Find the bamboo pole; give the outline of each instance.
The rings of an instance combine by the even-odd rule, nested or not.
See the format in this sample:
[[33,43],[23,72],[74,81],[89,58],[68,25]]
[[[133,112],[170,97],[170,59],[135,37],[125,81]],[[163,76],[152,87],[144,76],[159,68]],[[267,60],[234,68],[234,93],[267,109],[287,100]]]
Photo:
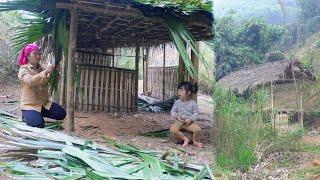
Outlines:
[[71,11],[70,27],[69,34],[68,55],[67,79],[67,129],[70,133],[74,131],[74,66],[75,64],[74,59],[76,44],[77,23],[77,9],[76,5],[74,5]]
[[148,60],[149,56],[149,48],[150,47],[146,48],[146,52],[144,60],[144,64],[143,69],[144,67],[143,71],[144,69],[143,85],[143,92],[146,93],[147,93],[148,89],[148,67],[149,69],[148,65],[149,59]]
[[140,47],[138,46],[136,46],[135,53],[135,69],[136,73],[135,82],[135,107],[137,111],[138,109],[138,83],[139,79],[138,81],[139,75],[139,61],[140,51]]
[[61,80],[60,97],[59,104],[62,106],[66,105],[65,104],[65,91],[66,87],[65,89],[66,83],[66,70],[67,64],[64,53],[62,57],[61,70],[61,78],[60,82]]
[[299,102],[300,108],[300,123],[301,127],[304,127],[303,110],[303,95],[300,87],[299,91],[299,95],[300,103]]
[[166,58],[166,46],[164,43],[163,48],[163,89],[162,90],[163,92],[162,96],[164,101],[165,99],[165,93],[166,95],[165,89],[165,85],[166,75],[165,68],[166,64],[165,66]]
[[275,130],[275,125],[274,110],[274,93],[273,82],[270,82],[270,86],[271,100],[271,122],[273,122],[273,127]]
[[[199,65],[199,59],[193,51],[191,51],[191,60],[195,68],[195,75],[193,79],[192,80],[192,84],[194,84],[198,83],[198,79]],[[196,42],[196,48],[199,52],[199,42]],[[197,103],[197,95],[196,93],[193,97],[193,98]]]

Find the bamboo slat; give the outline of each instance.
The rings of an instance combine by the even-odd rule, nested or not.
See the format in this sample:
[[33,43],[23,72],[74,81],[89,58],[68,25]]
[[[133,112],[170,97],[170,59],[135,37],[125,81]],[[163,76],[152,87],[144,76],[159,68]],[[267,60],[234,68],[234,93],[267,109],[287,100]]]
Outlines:
[[115,75],[115,71],[111,71],[111,88],[110,92],[111,90],[110,96],[111,100],[110,101],[110,105],[111,109],[110,112],[114,112],[115,111],[114,106],[115,108],[115,77],[116,79]]
[[104,102],[105,110],[106,112],[110,112],[110,107],[109,109],[110,104],[110,100],[111,100],[109,91],[110,85],[110,73],[112,72],[108,71],[105,71],[105,82],[106,84],[105,89],[105,93]]

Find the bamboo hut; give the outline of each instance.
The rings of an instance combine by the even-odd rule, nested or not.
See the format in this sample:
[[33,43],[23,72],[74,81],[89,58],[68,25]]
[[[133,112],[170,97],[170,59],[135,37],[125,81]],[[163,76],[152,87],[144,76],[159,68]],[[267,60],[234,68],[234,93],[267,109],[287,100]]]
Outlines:
[[[172,35],[168,29],[168,19],[174,18],[182,22],[187,29],[193,36],[195,41],[201,41],[213,38],[212,28],[213,18],[213,13],[199,9],[192,11],[186,11],[174,5],[168,6],[165,4],[140,3],[144,1],[130,0],[61,0],[39,1],[24,0],[23,6],[17,1],[5,6],[0,6],[0,10],[25,10],[41,14],[42,13],[49,15],[56,14],[54,18],[59,18],[61,14],[65,13],[67,18],[65,24],[69,36],[59,40],[62,41],[67,40],[67,47],[61,47],[69,50],[64,55],[65,59],[62,63],[63,74],[60,89],[60,103],[65,104],[67,108],[67,117],[70,131],[72,131],[74,126],[74,111],[97,111],[114,112],[118,111],[125,112],[133,112],[137,110],[138,100],[138,83],[139,61],[143,59],[143,74],[147,77],[148,47],[155,46],[172,42]],[[132,57],[135,62],[135,69],[119,68],[114,65],[114,49],[125,47],[135,48],[135,55]],[[179,81],[183,81],[187,73],[185,69],[190,66],[180,58],[179,63]],[[191,61],[195,68],[194,72],[197,73],[198,64],[199,58],[192,53],[191,55]],[[78,88],[75,85],[75,72],[78,72],[78,81],[80,82]],[[56,31],[59,32],[61,26],[57,26]],[[144,83],[145,88],[147,85],[147,79]],[[17,5],[20,8],[12,8]],[[196,81],[196,76],[193,77],[194,81]]]
[[278,61],[242,68],[230,73],[218,81],[219,84],[230,90],[234,91],[241,96],[245,96],[263,87],[269,91],[265,109],[272,112],[289,114],[290,113],[298,113],[298,118],[303,124],[303,116],[302,114],[311,108],[315,108],[306,100],[306,94],[316,94],[313,88],[306,88],[306,86],[316,81],[316,77],[310,70],[306,68],[298,61]]
[[296,81],[315,81],[315,76],[307,69],[302,66],[300,62],[296,61],[275,61],[277,62],[272,62],[259,65],[242,68],[236,70],[228,74],[217,82],[230,90],[233,90],[242,95],[247,91],[254,90],[264,85],[277,84],[293,83]]

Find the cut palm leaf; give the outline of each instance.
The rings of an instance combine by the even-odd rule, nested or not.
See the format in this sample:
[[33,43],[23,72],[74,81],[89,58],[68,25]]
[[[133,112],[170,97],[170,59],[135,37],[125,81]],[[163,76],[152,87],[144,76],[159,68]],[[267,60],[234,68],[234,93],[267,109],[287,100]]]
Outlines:
[[186,47],[186,45],[191,48],[191,51],[198,57],[201,62],[205,65],[206,69],[209,69],[209,66],[202,55],[197,47],[195,38],[193,36],[182,22],[175,18],[171,17],[165,19],[170,35],[181,57],[185,64],[185,67],[192,78],[194,78],[195,77],[197,73],[188,53]]

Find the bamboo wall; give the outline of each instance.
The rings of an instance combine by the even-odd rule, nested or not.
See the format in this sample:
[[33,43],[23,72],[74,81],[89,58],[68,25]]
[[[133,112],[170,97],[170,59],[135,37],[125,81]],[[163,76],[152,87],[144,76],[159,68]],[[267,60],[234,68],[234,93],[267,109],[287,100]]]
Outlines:
[[132,112],[137,110],[136,103],[137,100],[136,93],[137,88],[135,84],[136,78],[136,72],[133,70],[125,69],[114,67],[114,56],[111,54],[96,54],[84,52],[78,52],[76,55],[76,62],[78,71],[78,75],[77,77],[80,83],[75,90],[75,106],[77,110],[87,112],[95,111],[116,112]]
[[[149,67],[148,70],[148,92],[150,92],[152,97],[159,99],[163,99],[163,67]],[[165,67],[165,91],[164,93],[165,95],[164,99],[167,99],[173,97],[177,95],[178,75],[178,67],[173,66],[175,67]]]

